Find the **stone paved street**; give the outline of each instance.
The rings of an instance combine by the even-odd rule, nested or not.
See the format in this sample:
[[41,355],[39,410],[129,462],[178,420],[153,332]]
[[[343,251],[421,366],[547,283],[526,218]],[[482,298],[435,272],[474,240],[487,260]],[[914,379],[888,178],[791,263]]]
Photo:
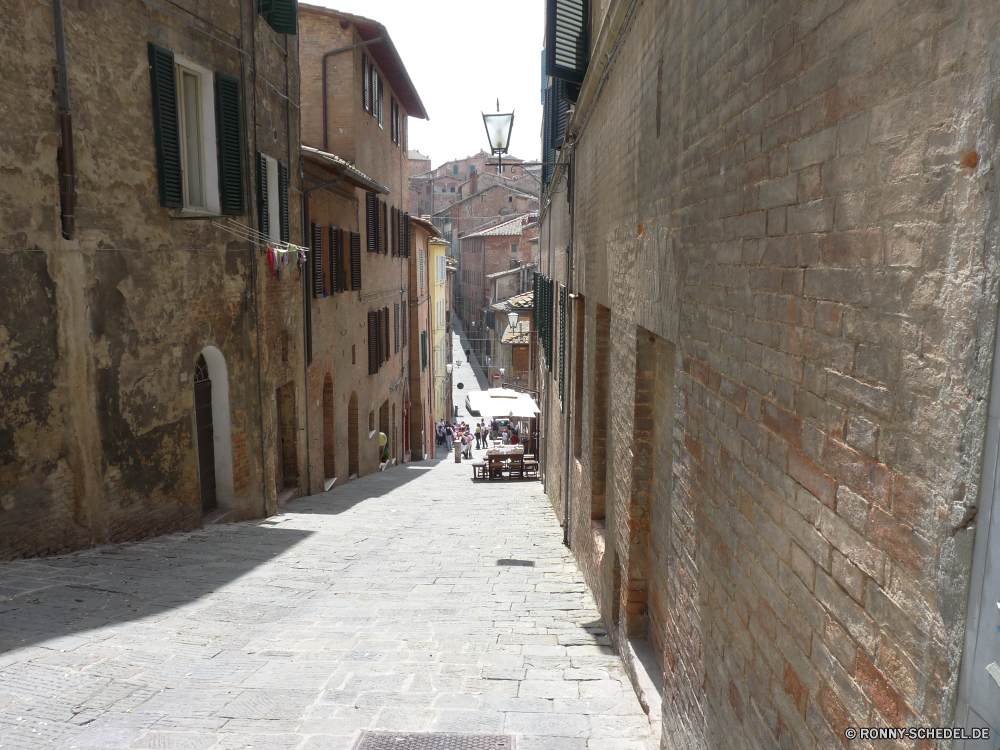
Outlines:
[[[0,565],[0,746],[5,750],[40,748],[350,749],[361,729],[511,733],[520,750],[601,750],[647,748],[649,725],[617,658],[609,648],[594,603],[562,539],[562,532],[537,481],[510,485],[472,485],[469,464],[455,465],[450,454],[445,461],[412,464],[291,503],[282,514],[260,522],[224,525],[115,548]],[[534,566],[503,564],[502,560],[529,561]]]

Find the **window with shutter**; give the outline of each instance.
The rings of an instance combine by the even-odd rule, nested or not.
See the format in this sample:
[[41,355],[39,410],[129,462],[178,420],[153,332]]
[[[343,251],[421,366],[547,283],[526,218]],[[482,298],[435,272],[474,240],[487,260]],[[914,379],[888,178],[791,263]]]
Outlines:
[[388,204],[383,201],[382,204],[382,214],[381,212],[382,221],[380,229],[380,236],[382,252],[384,254],[388,254],[389,250]]
[[550,148],[554,150],[562,147],[565,139],[566,129],[566,120],[569,109],[570,102],[566,95],[566,89],[567,85],[565,81],[556,81],[553,87],[553,121],[550,132],[551,140]]
[[362,78],[363,100],[363,107],[366,112],[370,112],[370,92],[369,71],[368,58],[367,54],[362,54]]
[[360,233],[354,232],[350,232],[350,239],[351,279],[351,290],[356,291],[360,291],[362,287],[361,258],[361,244]]
[[407,300],[404,299],[402,303],[402,319],[401,323],[402,329],[402,345],[405,349],[408,341],[407,312],[408,306]]
[[388,361],[390,359],[391,347],[391,335],[389,311],[388,305],[383,308],[383,339],[384,361]]
[[258,214],[258,232],[265,238],[270,238],[268,191],[267,177],[268,171],[267,158],[263,153],[257,152],[257,192]]
[[420,336],[422,369],[427,369],[428,359],[427,331],[422,331]]
[[321,297],[325,295],[325,284],[323,264],[322,225],[313,221],[311,225],[311,230],[312,246],[311,250],[312,258],[312,297]]
[[290,239],[289,212],[289,181],[288,166],[278,161],[279,210],[280,241],[287,243]]
[[173,52],[149,42],[148,47],[155,139],[157,158],[158,184],[161,207],[183,208],[183,195],[179,129],[174,57]]
[[579,84],[583,82],[587,70],[589,54],[588,28],[589,24],[589,3],[585,0],[548,0],[546,16],[546,72],[549,76]]
[[411,230],[410,217],[409,213],[405,213],[405,222],[404,226],[405,230],[404,245],[406,258],[411,258]]
[[343,249],[342,245],[343,241],[343,231],[330,225],[328,232],[329,257],[328,270],[328,287],[331,294],[336,294],[346,289],[346,287],[342,282],[342,269],[343,261],[342,257]]
[[[297,35],[297,17],[298,11],[297,0],[261,0],[261,9],[265,16],[268,23],[276,33]],[[267,11],[262,10],[267,7]]]
[[244,175],[242,158],[243,148],[242,136],[240,91],[238,79],[216,71],[215,78],[217,143],[218,147],[220,201],[221,213],[225,215],[241,215],[245,212],[244,195]]
[[396,208],[392,207],[390,211],[391,239],[391,254],[394,258],[397,253],[398,226]]
[[390,136],[393,143],[397,142],[395,109],[396,107],[395,97],[390,96]]
[[550,85],[545,90],[545,103],[543,111],[543,157],[542,179],[543,185],[548,183],[551,179],[553,171],[552,164],[555,160],[555,153],[552,147],[553,137],[555,87]]
[[379,368],[385,361],[383,310],[380,308],[376,313],[377,329],[377,351]]
[[394,349],[397,354],[400,349],[400,305],[397,301],[394,305]]
[[366,195],[366,246],[367,252],[372,253],[377,252],[377,225],[378,199],[374,193],[368,192]]
[[378,77],[377,70],[373,60],[370,65],[370,84],[371,108],[370,112],[373,118],[378,118],[377,103],[377,95],[378,85],[377,81]]
[[368,355],[369,375],[377,374],[380,365],[378,347],[379,327],[378,322],[378,313],[371,310],[368,314]]
[[384,87],[382,78],[378,75],[377,80],[377,95],[378,117],[378,121],[379,127],[384,129],[384,113],[383,109],[384,93]]

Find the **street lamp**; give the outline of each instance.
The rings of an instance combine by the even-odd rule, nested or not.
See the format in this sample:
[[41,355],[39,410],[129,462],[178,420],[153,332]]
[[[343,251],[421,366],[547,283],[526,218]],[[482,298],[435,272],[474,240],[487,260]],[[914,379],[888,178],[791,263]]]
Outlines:
[[507,315],[509,325],[512,330],[516,330],[517,325],[519,316],[517,312],[509,312]]
[[446,364],[445,368],[448,375],[451,375],[453,370],[453,365],[451,364]]
[[483,118],[492,153],[498,156],[498,174],[502,173],[502,155],[508,152],[510,139],[515,112],[505,113],[499,113],[499,101],[497,101],[497,113],[493,114],[482,113]]

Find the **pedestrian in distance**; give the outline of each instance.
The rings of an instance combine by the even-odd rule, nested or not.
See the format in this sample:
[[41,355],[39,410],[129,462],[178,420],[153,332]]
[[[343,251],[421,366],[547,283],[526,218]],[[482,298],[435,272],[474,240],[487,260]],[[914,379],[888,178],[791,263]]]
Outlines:
[[482,430],[480,424],[476,424],[475,428],[475,432],[476,450],[481,449],[481,444]]
[[448,424],[445,430],[445,438],[448,452],[451,452],[454,442],[454,430],[451,424]]

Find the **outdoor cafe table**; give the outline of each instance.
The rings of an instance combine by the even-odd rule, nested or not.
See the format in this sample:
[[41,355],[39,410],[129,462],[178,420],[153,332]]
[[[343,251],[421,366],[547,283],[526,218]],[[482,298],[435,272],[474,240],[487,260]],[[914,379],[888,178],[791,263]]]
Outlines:
[[509,457],[513,455],[524,455],[524,446],[520,444],[515,445],[506,445],[498,447],[494,447],[487,449],[486,456],[487,458],[497,456]]
[[489,464],[490,459],[500,457],[504,459],[505,466],[511,457],[517,455],[524,456],[524,447],[520,444],[515,445],[507,445],[489,448],[486,453],[486,459]]

